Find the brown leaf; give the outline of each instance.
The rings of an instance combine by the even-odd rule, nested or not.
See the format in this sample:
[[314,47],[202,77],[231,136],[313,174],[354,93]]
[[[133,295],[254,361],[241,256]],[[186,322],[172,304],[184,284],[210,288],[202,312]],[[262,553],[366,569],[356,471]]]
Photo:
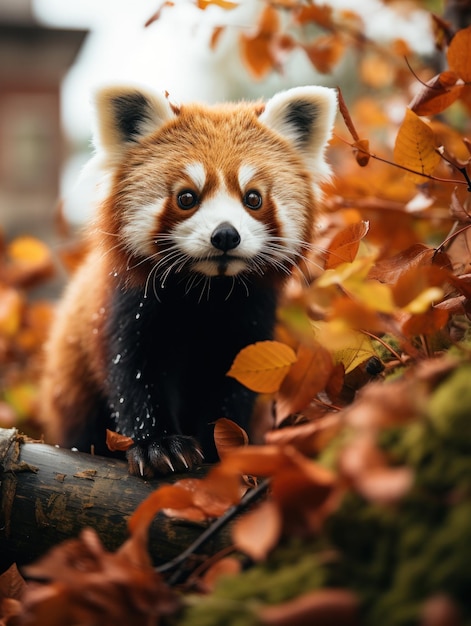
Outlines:
[[396,282],[392,287],[392,291],[395,303],[400,307],[405,307],[421,296],[425,292],[430,288],[439,287],[443,285],[449,278],[449,273],[445,270],[434,265],[411,265],[401,273]]
[[26,589],[26,584],[23,578],[19,572],[16,564],[12,564],[5,572],[0,575],[0,600],[7,598],[19,600]]
[[173,485],[165,485],[159,488],[155,491],[139,505],[131,517],[128,524],[131,533],[140,533],[147,529],[149,525],[157,514],[159,512],[164,509],[176,509],[181,510],[193,507],[193,494],[187,489],[177,484]]
[[287,602],[273,606],[264,607],[260,609],[259,616],[261,623],[266,626],[360,626],[360,603],[356,596],[350,591],[339,589],[325,589],[314,591]]
[[265,501],[254,509],[248,513],[239,518],[232,529],[232,537],[236,547],[256,561],[260,561],[266,558],[269,553],[277,544],[281,534],[282,525],[279,511],[276,505],[271,501]]
[[147,564],[139,564],[125,552],[110,553],[105,550],[94,530],[85,528],[79,538],[67,541],[55,547],[37,562],[25,568],[28,575],[39,580],[46,580],[47,584],[28,586],[23,601],[25,623],[33,623],[37,626],[64,626],[72,624],[99,624],[103,626],[126,626],[131,623],[144,623],[150,626],[158,626],[162,617],[174,614],[179,607],[178,597],[154,570],[149,560]]
[[460,97],[463,89],[463,83],[457,84],[459,80],[459,76],[455,72],[445,71],[434,77],[426,83],[420,91],[416,94],[409,107],[413,112],[420,116],[427,116],[436,114],[441,112],[449,106]]
[[372,501],[384,504],[392,504],[401,499],[405,495],[412,485],[413,477],[412,471],[406,467],[389,467],[388,461],[384,453],[377,447],[375,437],[371,431],[355,436],[352,442],[345,446],[340,455],[339,466],[342,472],[362,496]]
[[368,165],[370,159],[369,148],[369,141],[365,139],[360,139],[354,142],[354,151],[355,157],[357,162],[360,167],[364,167]]
[[248,444],[248,436],[244,429],[233,421],[226,418],[221,418],[216,421],[214,431],[214,439],[219,458],[223,458],[229,450]]
[[169,0],[166,1],[161,3],[160,7],[157,10],[149,19],[145,22],[144,27],[148,27],[149,26],[156,21],[160,19],[162,12],[165,7],[172,7],[174,6],[174,2],[173,2]]
[[0,598],[0,626],[16,626],[20,623],[19,618],[22,612],[22,606],[20,601],[10,598],[6,598],[2,600]]
[[402,332],[408,337],[413,337],[423,335],[433,335],[443,328],[446,324],[449,318],[449,313],[446,309],[433,307],[422,313],[412,315],[401,324]]
[[279,508],[282,516],[284,532],[290,535],[300,535],[311,534],[319,531],[328,512],[329,497],[333,492],[335,484],[335,478],[334,474],[320,465],[299,454],[296,464],[287,466],[272,477],[272,498]]
[[110,451],[127,451],[130,447],[134,445],[134,440],[131,438],[110,430],[108,428],[106,431],[106,445]]
[[452,191],[451,197],[450,208],[450,212],[453,218],[463,224],[471,224],[471,216],[468,211],[467,207],[461,201],[458,197],[456,189]]
[[360,221],[360,222],[348,225],[338,232],[331,241],[327,249],[325,265],[325,269],[332,269],[344,263],[352,262],[356,256],[362,239],[367,235],[369,228],[369,221]]
[[387,384],[380,382],[371,383],[359,391],[353,404],[343,410],[342,415],[345,423],[353,428],[361,430],[376,430],[381,428],[402,426],[415,418],[421,411],[426,400],[426,389],[418,385],[411,386],[407,380],[403,379],[396,382]]
[[350,133],[355,142],[360,142],[360,138],[353,123],[350,113],[343,97],[342,91],[339,87],[337,90],[338,94],[338,102],[339,110]]
[[469,60],[471,57],[471,26],[458,31],[452,39],[447,52],[447,59],[450,70],[456,73],[464,82],[471,83],[471,67]]
[[436,251],[425,244],[419,243],[412,246],[392,257],[376,262],[374,266],[370,271],[368,277],[389,284],[394,284],[399,280],[400,276],[410,269],[419,266],[430,265]]
[[223,33],[226,29],[226,27],[222,26],[218,26],[213,29],[210,40],[210,48],[211,50],[215,50]]
[[266,443],[270,445],[290,445],[303,454],[307,456],[313,456],[324,448],[335,436],[341,430],[341,423],[337,415],[328,414],[317,420],[286,427],[270,431],[265,435]]
[[438,593],[430,597],[425,601],[421,608],[420,626],[459,626],[463,623],[461,611],[451,597],[443,593]]
[[329,379],[334,366],[331,354],[319,344],[312,347],[301,344],[297,354],[297,360],[291,367],[282,383],[276,399],[276,407],[277,423],[281,422],[286,416],[302,411],[315,397],[318,393],[324,389]]
[[232,557],[225,557],[217,560],[212,566],[207,569],[202,578],[202,582],[204,586],[204,590],[209,593],[213,591],[217,585],[218,581],[223,577],[236,575],[240,572],[242,567],[241,562],[239,559]]

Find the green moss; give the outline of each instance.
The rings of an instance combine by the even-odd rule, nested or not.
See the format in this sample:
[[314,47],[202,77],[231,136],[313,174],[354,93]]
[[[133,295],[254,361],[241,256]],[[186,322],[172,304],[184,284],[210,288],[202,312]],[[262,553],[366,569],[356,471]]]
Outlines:
[[471,363],[457,368],[444,383],[433,394],[428,406],[428,416],[442,438],[466,452],[471,453]]
[[[311,542],[293,541],[275,550],[268,560],[233,578],[222,580],[211,596],[191,601],[180,626],[240,626],[257,626],[257,610],[260,605],[280,603],[324,586],[351,588],[361,600],[363,626],[416,626],[420,624],[423,604],[431,595],[446,594],[457,605],[464,625],[471,626],[471,365],[465,360],[432,392],[422,415],[406,426],[387,429],[380,434],[379,443],[394,465],[408,465],[414,474],[414,486],[404,498],[393,506],[384,506],[366,501],[353,490],[345,495],[340,505],[324,525],[322,536]],[[326,455],[331,467],[339,446],[331,445]]]

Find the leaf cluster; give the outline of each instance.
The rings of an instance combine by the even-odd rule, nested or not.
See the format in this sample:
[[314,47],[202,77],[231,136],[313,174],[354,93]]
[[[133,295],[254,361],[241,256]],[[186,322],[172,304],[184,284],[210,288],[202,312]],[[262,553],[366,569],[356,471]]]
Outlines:
[[[228,374],[262,394],[260,412],[274,408],[276,427],[265,434],[265,446],[248,446],[246,433],[224,418],[217,422],[214,434],[221,460],[203,479],[186,478],[160,488],[141,504],[129,521],[130,541],[114,555],[106,552],[91,531],[59,547],[29,572],[44,581],[25,590],[13,570],[3,581],[2,597],[23,597],[26,614],[14,599],[2,602],[3,623],[66,624],[131,623],[137,614],[141,623],[279,625],[308,624],[411,626],[471,624],[469,592],[471,466],[470,391],[471,371],[469,197],[469,58],[471,27],[457,31],[435,17],[442,70],[410,54],[401,41],[388,48],[367,39],[360,16],[313,2],[267,1],[253,29],[241,31],[238,51],[255,80],[282,69],[286,56],[301,46],[317,70],[330,72],[349,51],[357,55],[363,95],[340,97],[341,117],[328,153],[337,176],[325,188],[316,244],[288,286],[280,309],[276,340],[250,346],[238,355]],[[193,521],[229,519],[269,479],[269,494],[232,523],[233,549],[201,560],[184,559],[185,574],[177,597],[174,564],[155,573],[145,546],[148,529],[157,512]],[[25,322],[15,311],[29,308],[12,273],[1,285],[11,293],[0,304],[0,341],[17,345]],[[198,8],[231,11],[237,4],[220,0],[197,1]],[[109,433],[109,445],[121,451],[133,443]],[[210,44],[216,47],[224,26],[215,29]],[[174,4],[165,1],[150,22]]]
[[41,349],[47,334],[52,315],[53,308],[51,302],[44,300],[32,300],[27,295],[33,288],[46,282],[55,272],[54,263],[49,249],[44,243],[33,237],[23,235],[8,243],[0,239],[0,427],[10,427],[22,424],[26,429],[30,428],[36,414],[37,385],[41,369]]

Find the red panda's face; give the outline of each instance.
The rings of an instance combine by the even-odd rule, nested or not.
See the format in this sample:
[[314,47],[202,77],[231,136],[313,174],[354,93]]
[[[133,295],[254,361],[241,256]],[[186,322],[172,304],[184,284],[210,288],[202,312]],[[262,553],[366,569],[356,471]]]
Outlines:
[[167,101],[136,92],[106,91],[101,100],[101,136],[112,174],[110,193],[103,210],[113,214],[112,223],[127,257],[126,264],[129,270],[143,262],[152,264],[154,279],[163,284],[170,274],[199,274],[207,277],[273,273],[286,274],[309,246],[317,211],[318,185],[329,173],[322,154],[335,116],[335,98],[331,90],[323,88],[301,88],[275,96],[266,107],[245,104],[210,107],[188,105],[174,111]]

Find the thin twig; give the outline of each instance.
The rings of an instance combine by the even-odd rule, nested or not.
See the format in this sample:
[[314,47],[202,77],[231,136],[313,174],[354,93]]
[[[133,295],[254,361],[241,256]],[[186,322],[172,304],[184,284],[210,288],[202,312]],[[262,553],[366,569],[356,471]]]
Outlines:
[[154,569],[159,573],[163,573],[175,570],[167,582],[172,585],[182,582],[184,578],[185,561],[194,554],[221,529],[226,525],[238,514],[260,498],[266,493],[270,483],[270,479],[265,479],[255,488],[246,493],[240,502],[230,508],[220,517],[216,520],[186,549],[179,555],[170,561]]

